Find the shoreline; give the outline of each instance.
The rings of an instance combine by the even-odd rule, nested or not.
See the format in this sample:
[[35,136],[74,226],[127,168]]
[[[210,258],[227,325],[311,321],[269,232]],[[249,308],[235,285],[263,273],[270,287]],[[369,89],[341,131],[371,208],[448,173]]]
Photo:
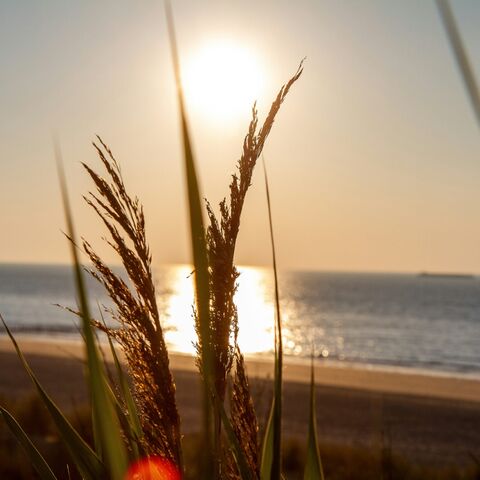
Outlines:
[[[480,371],[463,371],[432,369],[422,367],[354,361],[342,360],[326,357],[316,357],[314,360],[316,367],[323,367],[341,369],[349,369],[361,371],[365,370],[369,371],[402,375],[411,375],[427,377],[480,381]],[[81,339],[78,335],[44,331],[40,333],[36,332],[26,332],[13,330],[14,338],[26,341],[41,344],[49,342],[53,344],[69,344],[73,345],[82,343]],[[311,361],[310,357],[286,354],[284,352],[284,363],[296,365],[301,365],[310,368]],[[245,359],[254,362],[273,362],[273,352],[259,352],[255,353],[244,353]],[[172,349],[166,345],[169,349],[169,355],[173,357],[180,356],[193,356],[193,353],[178,351]],[[0,346],[8,337],[4,331],[0,331]],[[107,342],[99,338],[102,344]]]
[[[457,401],[480,403],[480,376],[466,374],[454,375],[449,372],[442,372],[413,369],[403,367],[371,365],[356,363],[350,364],[322,359],[315,362],[315,385],[361,390],[382,393],[436,398]],[[37,355],[47,357],[66,357],[75,358],[80,361],[83,359],[83,345],[80,339],[53,336],[49,339],[27,334],[19,334],[15,336],[23,352],[27,355]],[[284,356],[284,378],[286,382],[310,384],[310,360],[296,357]],[[273,358],[265,354],[246,354],[247,373],[251,378],[264,379],[273,378]],[[197,372],[193,356],[187,353],[170,352],[169,356],[172,369],[190,372]],[[7,335],[0,334],[0,352],[14,353],[13,345]],[[111,359],[108,344],[103,344],[107,358]]]

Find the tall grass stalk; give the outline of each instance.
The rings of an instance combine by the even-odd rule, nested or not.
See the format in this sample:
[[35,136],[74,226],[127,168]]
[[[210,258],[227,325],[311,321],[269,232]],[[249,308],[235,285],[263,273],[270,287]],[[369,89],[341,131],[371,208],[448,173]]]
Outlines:
[[267,170],[264,158],[263,165],[270,237],[274,278],[275,302],[275,349],[274,354],[275,358],[274,363],[274,395],[271,408],[272,412],[269,418],[265,440],[264,451],[266,457],[263,461],[263,475],[265,479],[280,480],[281,476],[281,446],[282,400],[283,350],[282,329],[281,314],[279,296],[278,274],[274,236],[271,203]]
[[314,350],[312,346],[311,365],[310,394],[310,408],[308,434],[307,445],[307,455],[304,472],[304,480],[324,480],[324,473],[319,450],[317,430],[316,409],[315,379],[314,362]]
[[[258,116],[255,104],[252,109],[252,117],[247,134],[244,140],[242,153],[237,167],[238,171],[231,177],[229,202],[224,198],[219,205],[220,217],[216,216],[210,203],[206,202],[209,221],[207,232],[207,243],[210,272],[210,338],[212,342],[214,369],[216,388],[222,402],[225,398],[227,378],[234,364],[238,374],[234,374],[234,389],[238,394],[232,397],[234,403],[237,402],[232,411],[243,414],[237,416],[234,423],[242,420],[244,425],[238,427],[239,440],[244,446],[244,450],[252,452],[253,448],[252,439],[256,437],[258,428],[252,403],[247,393],[249,389],[242,356],[237,342],[238,328],[238,315],[234,299],[237,286],[238,272],[234,262],[236,245],[245,198],[252,181],[253,173],[277,114],[292,85],[298,80],[303,71],[301,63],[295,74],[279,91],[262,126],[258,129]],[[250,469],[256,472],[260,470],[258,455],[249,454]],[[220,437],[220,422],[216,420],[216,436]],[[197,347],[200,359],[203,346],[200,341]]]
[[187,188],[187,194],[189,210],[189,222],[193,261],[195,272],[195,287],[196,315],[199,327],[199,338],[204,339],[206,347],[202,351],[202,374],[204,378],[203,407],[204,429],[206,450],[203,474],[205,478],[216,478],[218,470],[218,463],[212,453],[217,443],[214,439],[211,425],[212,411],[209,398],[210,394],[209,384],[213,379],[213,362],[211,349],[207,348],[210,344],[208,327],[210,322],[209,317],[210,313],[209,306],[209,282],[208,261],[201,201],[188,125],[180,72],[172,10],[169,2],[165,0],[165,6],[176,87],[178,104],[180,113],[181,129],[183,144],[184,164]]
[[76,239],[64,172],[59,147],[55,145],[57,167],[68,235],[70,242],[74,274],[82,322],[82,331],[86,348],[88,369],[87,370],[87,379],[90,389],[94,422],[94,430],[100,435],[101,453],[109,467],[110,476],[114,480],[123,480],[128,465],[127,456],[121,435],[120,424],[114,406],[109,395],[107,382],[103,366],[98,353],[92,328],[86,289],[78,256]]
[[454,16],[450,4],[448,0],[436,0],[436,4],[442,20],[453,53],[463,80],[470,102],[475,114],[478,125],[480,126],[480,93],[473,69],[470,61]]

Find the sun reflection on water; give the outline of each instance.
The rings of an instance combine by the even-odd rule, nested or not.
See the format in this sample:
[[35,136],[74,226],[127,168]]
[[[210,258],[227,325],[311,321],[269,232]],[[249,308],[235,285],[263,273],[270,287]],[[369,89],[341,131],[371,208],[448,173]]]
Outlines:
[[[239,344],[243,353],[252,353],[269,352],[273,350],[273,330],[274,312],[273,301],[268,297],[271,293],[268,283],[268,277],[267,272],[261,269],[250,267],[240,267],[239,287],[235,296],[239,320]],[[190,266],[176,266],[171,271],[171,276],[169,280],[170,288],[164,294],[160,303],[165,305],[163,324],[166,331],[165,335],[169,348],[174,351],[188,353],[195,353],[194,343],[196,339],[192,308],[194,295],[193,280]]]
[[273,351],[274,342],[273,331],[274,311],[273,303],[267,299],[268,294],[266,286],[265,272],[259,269],[248,267],[240,268],[239,287],[235,297],[238,312],[239,322],[239,344],[243,353],[255,353]]

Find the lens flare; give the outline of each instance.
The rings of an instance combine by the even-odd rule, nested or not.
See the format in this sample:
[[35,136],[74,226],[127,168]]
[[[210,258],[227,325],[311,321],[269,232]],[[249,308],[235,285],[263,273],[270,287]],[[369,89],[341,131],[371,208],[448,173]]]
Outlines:
[[174,463],[164,458],[158,457],[150,457],[139,460],[129,467],[124,480],[180,480],[181,478],[180,472]]

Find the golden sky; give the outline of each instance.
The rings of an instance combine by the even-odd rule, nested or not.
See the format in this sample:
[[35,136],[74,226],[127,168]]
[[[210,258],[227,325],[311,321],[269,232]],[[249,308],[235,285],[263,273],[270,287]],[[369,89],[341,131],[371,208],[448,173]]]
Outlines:
[[[428,270],[480,272],[480,136],[433,2],[403,1],[238,1],[234,2],[179,0],[173,3],[192,132],[204,196],[216,204],[228,191],[228,182],[237,162],[248,125],[253,95],[257,100],[262,119],[280,86],[294,73],[301,58],[307,57],[304,74],[286,99],[264,151],[269,170],[278,255],[281,267],[302,269],[408,271]],[[77,3],[57,1],[37,2],[2,2],[0,6],[0,210],[0,262],[67,262],[68,250],[62,234],[63,220],[52,151],[52,131],[61,139],[78,231],[99,246],[103,232],[98,221],[80,200],[90,185],[78,162],[99,165],[90,142],[98,132],[110,146],[122,165],[127,186],[145,205],[148,232],[156,264],[189,261],[179,130],[167,36],[161,2],[87,1]],[[237,261],[242,264],[269,264],[270,259],[263,174],[257,169],[247,201],[239,239]],[[480,73],[480,2],[460,0],[451,2],[475,68]],[[217,83],[211,88],[209,73]]]

